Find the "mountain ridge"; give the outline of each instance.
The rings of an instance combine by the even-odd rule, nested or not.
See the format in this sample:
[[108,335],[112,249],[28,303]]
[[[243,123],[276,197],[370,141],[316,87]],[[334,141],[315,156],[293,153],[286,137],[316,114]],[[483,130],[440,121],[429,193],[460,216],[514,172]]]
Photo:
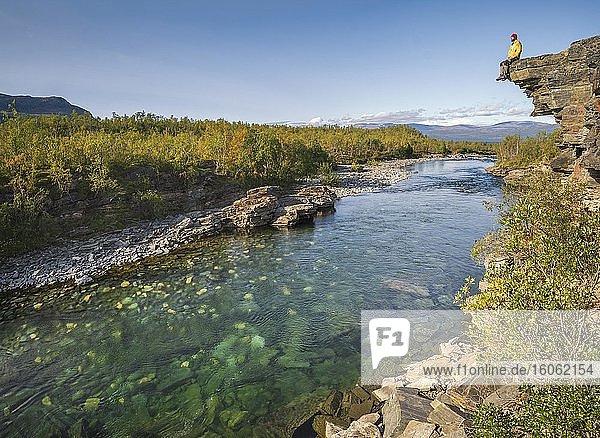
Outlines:
[[91,115],[89,111],[81,107],[72,104],[63,97],[56,96],[38,97],[27,95],[13,95],[0,93],[0,111],[9,111],[14,101],[14,108],[18,113],[28,115],[48,115],[52,114],[69,115],[73,113],[84,115],[84,114]]
[[509,135],[519,135],[522,137],[533,137],[540,133],[544,132],[548,134],[559,128],[557,124],[530,121],[508,121],[486,126],[462,124],[445,126],[439,125],[430,125],[413,123],[409,125],[429,137],[451,141],[470,141],[499,142]]
[[[522,137],[532,137],[542,132],[551,133],[560,126],[556,124],[533,121],[507,121],[498,123],[491,125],[471,125],[467,124],[445,125],[440,125],[417,123],[373,122],[360,122],[340,126],[351,126],[357,128],[377,129],[403,125],[412,127],[428,137],[449,141],[476,141],[490,143],[497,143],[503,140],[506,136],[513,135],[519,135]],[[287,125],[297,127],[301,127],[320,126],[307,122],[277,122],[272,125]]]

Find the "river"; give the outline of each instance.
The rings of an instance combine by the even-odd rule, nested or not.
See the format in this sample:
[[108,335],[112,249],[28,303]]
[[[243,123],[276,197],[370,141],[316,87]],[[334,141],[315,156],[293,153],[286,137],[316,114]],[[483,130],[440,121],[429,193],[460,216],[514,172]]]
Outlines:
[[492,228],[496,218],[482,204],[501,199],[500,180],[483,171],[493,161],[482,159],[428,161],[414,166],[415,175],[380,192],[345,198],[336,203],[336,213],[316,220],[314,225],[283,232],[266,230],[245,235],[223,236],[207,240],[167,258],[153,259],[97,280],[95,284],[79,287],[69,286],[0,295],[0,435],[15,437],[80,436],[261,436],[275,434],[307,405],[323,399],[332,389],[346,389],[359,380],[359,311],[367,309],[454,309],[453,298],[466,276],[481,276],[482,270],[470,257],[471,244]]

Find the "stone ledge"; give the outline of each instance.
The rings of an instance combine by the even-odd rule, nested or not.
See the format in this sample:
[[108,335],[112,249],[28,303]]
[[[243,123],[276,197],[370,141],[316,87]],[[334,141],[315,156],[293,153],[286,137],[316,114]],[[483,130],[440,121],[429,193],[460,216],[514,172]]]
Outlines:
[[519,60],[511,65],[511,80],[523,90],[527,96],[532,98],[534,107],[532,115],[553,115],[561,128],[561,137],[559,146],[562,150],[561,154],[550,164],[554,171],[570,174],[582,167],[584,176],[590,185],[597,185],[600,181],[600,137],[600,35],[590,38],[574,42],[570,47],[557,54],[550,54]]

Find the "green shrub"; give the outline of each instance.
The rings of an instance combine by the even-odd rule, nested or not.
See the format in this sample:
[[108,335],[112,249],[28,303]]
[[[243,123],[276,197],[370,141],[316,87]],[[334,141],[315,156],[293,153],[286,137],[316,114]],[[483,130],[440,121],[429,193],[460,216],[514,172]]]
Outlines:
[[495,166],[508,169],[515,168],[522,168],[539,164],[548,164],[560,151],[557,145],[560,135],[560,130],[555,130],[552,134],[540,133],[536,136],[523,139],[518,135],[508,136],[498,145],[497,154],[498,160]]
[[600,389],[596,386],[527,386],[521,388],[524,392],[524,398],[515,411],[505,411],[492,404],[481,405],[473,417],[474,438],[508,438],[518,436],[542,437],[546,438],[563,437],[568,438],[595,437],[600,427]]
[[600,388],[596,386],[529,386],[524,388],[526,397],[516,416],[515,421],[520,429],[531,436],[540,437],[595,437],[600,429]]
[[16,176],[12,181],[13,191],[13,201],[0,204],[0,254],[13,251],[27,249],[44,240],[49,228],[49,216],[47,211],[48,199],[48,190],[36,187],[31,177]]
[[100,163],[94,163],[92,166],[88,176],[91,190],[95,193],[101,195],[109,195],[117,193],[119,188],[119,183],[114,179],[110,177],[108,167]]
[[491,404],[484,404],[477,410],[472,419],[475,432],[473,436],[476,438],[510,438],[515,436],[513,429],[515,426],[515,420],[512,416],[495,405]]
[[500,228],[474,245],[474,255],[481,260],[489,256],[508,255],[515,258],[515,263],[507,268],[487,270],[483,279],[488,285],[484,292],[470,296],[463,293],[459,300],[466,309],[473,310],[489,308],[535,310],[576,309],[589,308],[597,304],[600,281],[597,275],[597,268],[600,264],[600,213],[585,208],[585,187],[576,182],[562,183],[556,175],[537,171],[514,189],[518,192],[508,193],[499,213]]
[[356,172],[361,172],[364,170],[364,166],[360,164],[355,162],[356,163],[352,163],[351,167],[351,171]]
[[319,169],[320,178],[322,183],[326,185],[333,186],[338,186],[340,183],[340,179],[339,175],[335,173],[332,163],[322,163]]
[[[585,186],[573,181],[564,183],[555,175],[539,171],[509,189],[505,196],[505,200],[499,207],[499,229],[491,233],[474,246],[474,255],[481,260],[491,256],[510,256],[514,262],[502,267],[487,269],[483,279],[486,285],[483,291],[474,295],[469,293],[475,281],[469,279],[456,297],[465,310],[499,309],[552,310],[598,308],[600,293],[600,278],[597,273],[600,262],[600,213],[589,210],[585,204]],[[540,437],[575,437],[596,436],[600,423],[600,387],[539,386],[525,388],[526,399],[509,414],[487,405],[480,407],[474,418],[475,437],[527,436]]]
[[136,193],[134,197],[134,208],[138,216],[145,219],[152,219],[164,216],[167,210],[167,206],[161,195],[155,190],[148,190]]

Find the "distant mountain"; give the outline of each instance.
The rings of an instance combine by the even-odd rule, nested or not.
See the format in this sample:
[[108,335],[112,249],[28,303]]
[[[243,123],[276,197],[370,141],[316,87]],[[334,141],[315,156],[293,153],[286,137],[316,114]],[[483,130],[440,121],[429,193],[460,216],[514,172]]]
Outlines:
[[[443,140],[466,141],[495,142],[499,142],[507,136],[519,134],[522,138],[535,136],[542,132],[550,133],[559,128],[557,124],[528,121],[510,121],[486,126],[469,125],[463,124],[446,126],[411,123],[406,124],[426,135],[429,137]],[[348,126],[371,129],[383,128],[401,125],[404,123],[392,122],[356,122],[353,120],[324,120],[317,118],[306,122],[295,122],[285,121],[271,123],[274,125],[284,125],[298,127],[331,125]]]
[[0,111],[7,111],[14,100],[14,106],[17,111],[22,114],[31,115],[64,114],[69,115],[74,112],[78,114],[90,114],[90,112],[78,106],[73,105],[63,98],[54,96],[50,97],[14,96],[0,93]]
[[505,136],[518,134],[522,137],[530,137],[535,136],[541,132],[551,133],[558,128],[558,124],[553,124],[528,121],[510,121],[487,126],[463,125],[442,126],[436,125],[410,124],[410,126],[418,130],[429,137],[445,140],[468,141],[497,142],[501,141]]

